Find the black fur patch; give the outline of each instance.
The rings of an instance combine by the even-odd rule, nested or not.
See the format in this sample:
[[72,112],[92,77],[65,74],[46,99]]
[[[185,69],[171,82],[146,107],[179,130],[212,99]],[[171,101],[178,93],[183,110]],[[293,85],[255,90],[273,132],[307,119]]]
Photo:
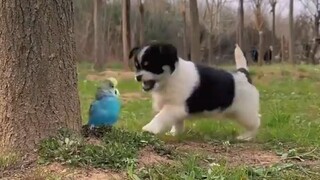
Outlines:
[[143,70],[154,73],[155,74],[159,74],[163,73],[163,66],[169,66],[171,72],[175,71],[175,64],[178,60],[177,50],[173,45],[166,43],[162,43],[156,42],[154,43],[150,43],[145,46],[149,46],[142,56],[142,58],[141,62],[138,61],[138,57],[137,57],[139,53],[142,49],[144,47],[138,48],[136,47],[131,50],[130,55],[130,59],[134,54],[135,67],[137,71]]
[[252,84],[252,80],[248,71],[244,68],[240,68],[236,70],[245,74],[249,83]]
[[204,111],[212,111],[217,109],[222,111],[227,108],[232,104],[235,94],[235,84],[234,79],[232,74],[223,70],[213,68],[202,65],[196,65],[200,79],[200,83],[198,87],[195,87],[194,91],[191,95],[186,102],[189,113],[200,113]]

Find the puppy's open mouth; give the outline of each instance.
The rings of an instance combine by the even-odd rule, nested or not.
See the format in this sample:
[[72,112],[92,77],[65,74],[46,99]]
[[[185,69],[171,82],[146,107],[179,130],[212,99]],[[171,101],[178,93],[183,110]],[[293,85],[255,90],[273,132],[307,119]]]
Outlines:
[[150,80],[146,81],[143,81],[142,86],[143,84],[143,90],[145,91],[149,91],[154,88],[156,81],[154,80]]

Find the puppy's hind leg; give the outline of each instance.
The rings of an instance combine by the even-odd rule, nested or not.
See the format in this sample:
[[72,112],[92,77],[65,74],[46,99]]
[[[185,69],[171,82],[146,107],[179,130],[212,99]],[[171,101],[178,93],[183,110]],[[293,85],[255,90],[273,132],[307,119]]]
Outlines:
[[250,141],[251,140],[255,137],[257,133],[260,126],[260,117],[259,113],[251,113],[244,111],[242,112],[238,112],[236,118],[237,122],[247,130],[242,134],[237,137],[238,140]]

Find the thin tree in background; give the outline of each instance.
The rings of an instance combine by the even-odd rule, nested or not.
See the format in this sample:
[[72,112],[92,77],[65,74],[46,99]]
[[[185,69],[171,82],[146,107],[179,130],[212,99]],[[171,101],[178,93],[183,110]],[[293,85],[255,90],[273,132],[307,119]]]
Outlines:
[[239,25],[238,29],[239,27],[238,38],[238,44],[242,50],[244,49],[243,45],[244,29],[244,5],[243,7],[244,3],[243,0],[239,0]]
[[314,64],[318,64],[318,62],[316,60],[315,55],[318,50],[319,44],[320,43],[316,40],[319,38],[319,32],[320,16],[320,4],[319,0],[314,0],[314,1],[316,8],[316,12],[314,16],[314,35],[315,39],[313,51],[312,56],[312,63]]
[[263,65],[263,31],[264,21],[261,9],[262,3],[263,0],[253,0],[254,6],[255,19],[256,27],[257,30],[259,35],[259,49],[258,62],[259,66]]
[[[277,49],[275,47],[276,32],[275,27],[276,26],[275,21],[275,10],[277,2],[277,0],[269,0],[270,6],[271,6],[272,20],[272,44],[273,50]],[[272,53],[272,59],[274,59],[274,57],[275,53]]]
[[305,1],[300,1],[305,7],[305,9],[311,8],[310,7],[309,2],[310,3],[313,4],[313,6],[316,10],[316,12],[314,14],[314,28],[313,32],[314,40],[313,46],[311,50],[309,59],[311,60],[313,64],[317,64],[320,62],[317,62],[315,56],[318,50],[319,44],[318,40],[319,38],[319,34],[320,16],[320,1],[318,0],[308,0],[309,3],[308,3],[305,3]]
[[102,0],[95,0],[93,1],[94,5],[93,15],[94,33],[94,54],[94,68],[97,69],[101,68],[103,64],[102,55],[102,51],[101,42],[100,42],[102,38],[100,37],[101,33],[101,25],[100,27],[101,21],[101,12]]
[[295,63],[294,56],[294,35],[293,14],[294,1],[292,0],[290,0],[289,11],[289,61],[293,64]]
[[284,35],[282,35],[281,38],[281,61],[282,63],[285,62],[286,55],[285,48],[286,41]]
[[183,50],[184,54],[183,52],[184,57],[183,58],[190,60],[188,57],[189,51],[188,39],[187,32],[187,16],[186,14],[187,4],[186,0],[182,0],[181,2],[180,0],[180,6],[181,14],[183,21]]
[[141,47],[144,43],[144,0],[139,0],[139,12],[140,16],[139,21],[139,44]]
[[123,51],[123,62],[126,70],[127,69],[128,71],[129,67],[129,54],[131,41],[130,40],[131,37],[130,36],[130,0],[122,0],[122,33]]
[[[213,62],[213,50],[214,48],[213,43],[213,38],[214,34],[219,34],[218,30],[219,30],[218,18],[220,14],[220,12],[226,0],[210,0],[212,1],[206,0],[206,12],[208,12],[209,13],[205,13],[205,17],[203,19],[206,17],[207,14],[209,21],[209,23],[203,23],[205,24],[209,24],[209,27],[206,28],[209,29],[208,44],[208,59],[210,63]],[[219,40],[215,39],[214,40],[218,41]]]
[[0,94],[0,149],[11,151],[29,151],[33,150],[41,140],[50,136],[55,135],[60,128],[68,128],[76,131],[80,131],[81,123],[80,104],[77,87],[76,49],[74,36],[73,1],[53,1],[49,0],[38,3],[31,3],[28,1],[2,1],[0,9],[0,75],[1,79]]
[[191,40],[191,60],[194,61],[200,61],[200,31],[199,16],[197,2],[197,0],[189,0],[189,8],[190,12],[191,28],[190,34]]

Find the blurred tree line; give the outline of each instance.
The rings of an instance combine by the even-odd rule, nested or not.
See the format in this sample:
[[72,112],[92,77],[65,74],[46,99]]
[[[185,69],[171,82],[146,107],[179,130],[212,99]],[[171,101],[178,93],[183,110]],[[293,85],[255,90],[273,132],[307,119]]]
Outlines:
[[[155,40],[173,43],[178,49],[179,55],[186,59],[192,59],[196,61],[211,64],[219,64],[232,62],[234,46],[236,42],[240,43],[248,59],[250,59],[250,51],[254,48],[258,48],[263,53],[271,46],[273,46],[273,53],[278,61],[285,60],[288,58],[289,37],[288,20],[288,16],[280,16],[280,12],[274,12],[277,0],[264,1],[260,0],[245,1],[248,5],[242,6],[243,18],[241,21],[241,10],[230,6],[230,1],[224,0],[206,0],[202,1],[190,0],[86,0],[78,0],[74,1],[75,11],[75,28],[78,60],[93,62],[96,67],[102,67],[105,63],[120,62],[130,63],[125,57],[124,46],[124,42],[129,43],[127,47],[129,49],[135,46]],[[295,56],[300,59],[306,59],[309,55],[311,50],[305,50],[310,46],[310,42],[314,36],[310,35],[310,27],[313,25],[309,15],[301,14],[294,20],[295,40]],[[130,38],[128,41],[123,41],[123,3],[127,3],[128,17],[129,17],[126,30],[130,33],[124,37]],[[239,8],[244,0],[239,0]]]

